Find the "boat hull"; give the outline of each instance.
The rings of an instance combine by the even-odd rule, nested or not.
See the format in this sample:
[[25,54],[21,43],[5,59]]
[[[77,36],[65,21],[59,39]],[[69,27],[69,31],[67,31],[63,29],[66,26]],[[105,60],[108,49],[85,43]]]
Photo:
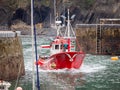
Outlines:
[[82,52],[61,52],[63,53],[58,53],[53,55],[47,60],[44,61],[40,59],[38,62],[38,63],[42,69],[61,69],[66,68],[71,69],[72,68],[79,69],[82,64],[83,60],[85,56],[86,55]]

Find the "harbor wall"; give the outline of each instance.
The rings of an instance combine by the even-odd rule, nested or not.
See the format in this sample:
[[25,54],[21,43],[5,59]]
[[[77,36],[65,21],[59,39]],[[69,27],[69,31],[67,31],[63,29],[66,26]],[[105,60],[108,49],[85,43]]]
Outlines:
[[[112,23],[113,24],[109,23],[112,21],[107,20],[105,23],[105,20],[103,24],[103,20],[101,24],[80,24],[76,25],[76,35],[78,42],[80,45],[83,51],[89,54],[95,54],[110,55],[120,55],[120,21],[117,21],[117,23]],[[116,20],[114,21],[116,22]]]
[[6,31],[0,31],[0,79],[5,80],[10,80],[17,79],[18,75],[19,77],[25,74],[24,64],[23,55],[22,47],[22,43],[19,36],[20,34],[20,32]]
[[[96,28],[93,26],[79,26],[81,27],[77,27],[76,30],[76,36],[78,43],[80,46],[81,50],[85,52],[85,53],[89,53],[94,54],[96,53],[96,47],[95,49],[96,45]],[[78,50],[78,45],[77,48]]]

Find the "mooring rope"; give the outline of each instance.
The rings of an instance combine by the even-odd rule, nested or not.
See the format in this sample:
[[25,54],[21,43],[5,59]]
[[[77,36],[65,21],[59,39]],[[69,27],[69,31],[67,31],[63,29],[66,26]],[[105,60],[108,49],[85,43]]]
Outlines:
[[18,72],[16,83],[14,89],[15,90],[16,90],[18,83],[20,76],[21,68],[22,64],[22,60],[21,60]]
[[80,47],[77,37],[76,39],[76,43],[80,51],[82,51],[81,47]]

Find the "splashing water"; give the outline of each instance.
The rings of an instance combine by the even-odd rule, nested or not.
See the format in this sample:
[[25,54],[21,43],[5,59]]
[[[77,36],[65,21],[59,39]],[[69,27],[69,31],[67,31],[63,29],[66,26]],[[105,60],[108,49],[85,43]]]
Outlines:
[[[40,78],[41,88],[43,90],[85,90],[119,90],[120,86],[120,69],[119,64],[120,66],[120,60],[115,61],[111,61],[110,58],[110,56],[100,55],[93,55],[87,54],[80,69],[73,69],[67,70],[69,69],[50,70],[45,70],[39,69]],[[33,62],[31,58],[31,38],[29,37],[22,37],[21,40],[22,38],[23,49],[25,66],[26,74],[25,76],[21,77],[19,85],[23,86],[25,90],[28,90],[28,87],[31,87],[32,81],[32,73],[31,75],[32,69],[32,62]],[[43,37],[37,37],[38,53],[41,54],[39,47],[42,44],[49,44],[50,42],[49,38]],[[49,54],[49,50],[46,49],[41,52],[44,53]],[[32,90],[32,88],[29,88],[29,90]],[[14,89],[9,89],[12,90]],[[51,39],[52,41],[52,38]],[[47,42],[44,42],[45,41]],[[27,86],[27,89],[26,88]]]

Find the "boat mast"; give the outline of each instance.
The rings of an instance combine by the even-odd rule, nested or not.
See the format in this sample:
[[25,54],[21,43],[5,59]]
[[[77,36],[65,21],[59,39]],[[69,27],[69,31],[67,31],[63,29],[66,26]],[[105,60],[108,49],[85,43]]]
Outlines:
[[70,32],[70,19],[69,12],[69,8],[68,10],[68,18],[67,23],[68,35],[67,34],[68,42],[68,51],[72,50],[71,49],[71,47],[70,49],[71,45]]
[[55,29],[56,27],[56,0],[54,0],[54,18],[55,20],[54,19]]
[[60,26],[61,22],[61,21],[58,20],[58,13],[56,13],[56,7],[57,9],[56,4],[56,0],[54,0],[54,17],[55,21],[54,19],[55,24],[55,28],[57,31],[57,36],[61,35],[60,34],[60,29],[61,27],[60,28],[61,24]]
[[69,8],[68,10],[68,17],[67,24],[68,32],[68,36],[66,37],[70,38],[70,19],[69,12]]
[[[35,60],[34,62],[35,59],[37,63],[38,58],[37,60],[37,49],[36,36],[36,32],[34,20],[34,9],[33,11],[34,7],[34,0],[31,0],[31,30],[32,44],[32,57],[33,63],[32,61],[33,65],[33,88],[32,86],[33,90],[35,90],[35,82],[34,78],[35,80],[34,75],[35,75],[34,72],[34,64]],[[38,65],[36,65],[37,75],[37,86],[38,90],[40,90],[40,86],[39,77],[38,69]],[[36,59],[35,57],[36,55]]]

